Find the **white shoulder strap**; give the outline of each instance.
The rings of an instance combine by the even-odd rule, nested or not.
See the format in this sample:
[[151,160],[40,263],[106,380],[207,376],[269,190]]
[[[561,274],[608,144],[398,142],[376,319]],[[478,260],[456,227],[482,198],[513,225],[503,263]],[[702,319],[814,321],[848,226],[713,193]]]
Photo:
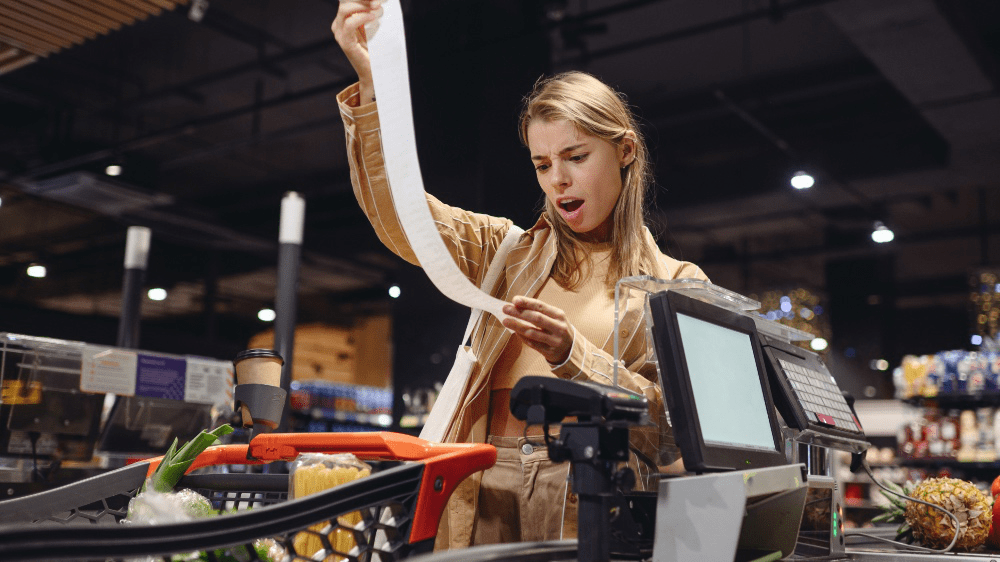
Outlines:
[[[523,233],[523,229],[515,225],[511,225],[503,240],[498,248],[489,265],[485,276],[480,288],[485,292],[491,293],[498,279],[500,274],[503,270],[506,257],[512,247]],[[467,343],[476,325],[484,312],[482,309],[473,309],[462,342]]]

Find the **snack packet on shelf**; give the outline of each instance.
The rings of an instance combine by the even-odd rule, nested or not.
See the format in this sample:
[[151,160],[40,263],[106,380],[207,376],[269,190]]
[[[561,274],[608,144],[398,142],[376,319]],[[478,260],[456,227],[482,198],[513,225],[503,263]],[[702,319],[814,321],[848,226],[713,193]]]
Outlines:
[[[371,475],[371,467],[350,453],[330,454],[307,453],[299,455],[289,466],[290,482],[289,499],[304,497]],[[299,532],[294,541],[296,553],[315,558],[317,552],[324,548],[320,536],[326,534],[335,551],[344,554],[349,553],[356,545],[353,535],[349,530],[362,521],[361,513],[353,512],[338,517],[335,526],[328,521],[310,526],[308,531]],[[321,559],[325,559],[335,553],[324,553]]]

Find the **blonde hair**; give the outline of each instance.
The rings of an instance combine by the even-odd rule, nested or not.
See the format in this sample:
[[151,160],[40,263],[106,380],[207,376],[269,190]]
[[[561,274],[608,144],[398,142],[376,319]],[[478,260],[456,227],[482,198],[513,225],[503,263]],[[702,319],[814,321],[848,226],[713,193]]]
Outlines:
[[[622,190],[613,210],[610,265],[605,283],[611,289],[621,277],[652,273],[657,259],[653,249],[645,243],[644,225],[646,192],[651,181],[651,168],[648,151],[633,114],[621,94],[590,74],[577,71],[570,71],[539,80],[524,101],[519,123],[520,140],[528,147],[527,129],[535,118],[548,122],[564,120],[573,124],[583,132],[604,140],[617,147],[631,130],[635,136],[635,152],[633,161],[622,169]],[[544,214],[553,228],[557,242],[557,255],[551,276],[562,286],[573,290],[582,280],[580,266],[583,247],[580,239],[565,222],[552,203],[546,197]]]

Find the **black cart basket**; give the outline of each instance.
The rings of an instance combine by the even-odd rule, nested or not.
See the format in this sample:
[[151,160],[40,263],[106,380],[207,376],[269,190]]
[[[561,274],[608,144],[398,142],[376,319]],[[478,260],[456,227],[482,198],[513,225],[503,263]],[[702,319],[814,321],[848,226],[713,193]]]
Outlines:
[[[197,458],[191,469],[217,465],[254,464],[293,460],[301,453],[352,453],[365,460],[407,461],[357,480],[302,498],[288,500],[289,478],[287,474],[232,473],[216,474],[188,474],[179,485],[203,493],[221,514],[189,522],[160,525],[118,524],[126,515],[128,504],[160,459],[138,463],[53,490],[0,502],[0,560],[121,560],[126,559],[288,561],[322,560],[359,562],[400,560],[413,553],[431,551],[442,511],[454,488],[467,476],[493,465],[497,456],[494,447],[481,444],[438,444],[392,432],[358,433],[262,434],[247,445],[228,445],[209,448]],[[351,547],[344,553],[341,549],[347,534]]]

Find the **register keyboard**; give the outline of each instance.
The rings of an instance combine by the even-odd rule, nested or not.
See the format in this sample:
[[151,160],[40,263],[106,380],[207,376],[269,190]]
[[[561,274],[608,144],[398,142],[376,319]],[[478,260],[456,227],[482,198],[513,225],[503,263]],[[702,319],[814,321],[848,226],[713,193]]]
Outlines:
[[863,429],[830,372],[817,354],[787,343],[764,337],[763,341],[769,377],[776,406],[788,425],[800,430],[810,429],[818,432],[856,439],[864,438]]

